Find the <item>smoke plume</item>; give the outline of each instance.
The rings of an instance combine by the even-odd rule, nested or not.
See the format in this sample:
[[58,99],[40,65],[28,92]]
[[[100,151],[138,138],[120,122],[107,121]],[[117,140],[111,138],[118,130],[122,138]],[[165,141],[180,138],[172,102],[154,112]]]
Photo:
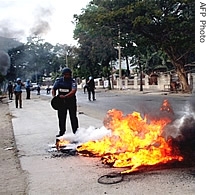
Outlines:
[[0,36],[8,38],[13,38],[20,39],[23,35],[24,37],[25,33],[24,30],[18,30],[13,28],[14,25],[12,21],[8,20],[3,20],[1,21],[0,22]]
[[180,111],[179,116],[177,116],[175,120],[171,123],[167,125],[164,132],[166,137],[172,137],[178,140],[183,140],[194,139],[195,135],[195,113],[191,105],[190,104],[186,104],[184,110],[182,111]]
[[30,30],[30,33],[33,35],[37,36],[41,36],[47,34],[50,29],[50,25],[48,21],[50,16],[52,15],[51,10],[49,9],[43,8],[39,8],[36,13],[35,18],[36,18],[35,22],[33,26]]
[[0,72],[2,75],[6,75],[7,73],[8,68],[9,70],[10,63],[10,59],[9,55],[5,52],[4,51],[0,51]]
[[[54,9],[51,7],[45,8],[41,7],[37,7],[34,11],[35,12],[33,15],[33,16],[35,20],[32,24],[32,26],[28,26],[27,23],[25,24],[23,19],[22,23],[16,22],[16,20],[10,18],[0,19],[0,36],[7,38],[10,38],[15,39],[21,41],[26,40],[27,37],[32,36],[39,36],[46,35],[51,28],[49,22],[53,13],[50,11]],[[29,27],[28,29],[24,27]]]

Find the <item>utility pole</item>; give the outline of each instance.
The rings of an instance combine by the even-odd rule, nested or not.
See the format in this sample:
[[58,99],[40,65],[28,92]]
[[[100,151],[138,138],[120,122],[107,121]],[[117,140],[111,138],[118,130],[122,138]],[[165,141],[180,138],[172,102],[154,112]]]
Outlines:
[[120,46],[121,35],[119,34],[121,34],[120,30],[120,26],[118,23],[118,38],[119,40],[118,45],[118,49],[119,53],[118,51],[119,65],[119,90],[122,90],[122,77],[121,62],[121,44]]
[[35,73],[35,78],[37,84],[38,82],[38,77],[37,73],[38,75],[37,70],[37,65],[35,61],[35,66],[36,68]]
[[[69,52],[70,52],[68,48],[67,47],[66,54],[65,59],[66,57],[65,61],[66,59],[66,67],[70,67],[68,65],[68,58]],[[72,73],[72,78],[73,76],[73,67],[70,66]]]
[[140,63],[140,57],[138,57],[138,62],[140,73],[140,91],[143,91],[143,87],[142,78],[143,75],[142,70],[143,68],[141,64]]
[[68,51],[66,51],[66,67],[68,67]]

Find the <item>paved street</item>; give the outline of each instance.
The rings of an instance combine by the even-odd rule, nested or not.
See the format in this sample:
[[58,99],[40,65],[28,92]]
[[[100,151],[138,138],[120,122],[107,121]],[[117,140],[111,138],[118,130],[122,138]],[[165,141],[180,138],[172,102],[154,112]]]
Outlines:
[[[54,148],[55,142],[55,136],[58,132],[58,127],[56,111],[50,107],[50,96],[38,96],[34,93],[31,100],[23,100],[23,109],[16,109],[13,103],[9,105],[11,113],[13,117],[12,122],[17,146],[19,151],[18,153],[22,168],[27,172],[28,178],[28,186],[27,190],[29,195],[47,195],[60,194],[65,195],[86,194],[118,194],[125,195],[130,194],[134,195],[141,194],[150,195],[157,194],[161,195],[170,194],[194,194],[195,186],[195,182],[194,167],[182,167],[158,169],[147,171],[142,171],[138,173],[125,175],[121,182],[109,185],[105,184],[101,184],[98,180],[101,176],[114,172],[119,172],[123,169],[116,169],[105,166],[101,163],[100,158],[93,158],[76,155],[65,155]],[[89,116],[86,112],[85,107],[86,104],[93,104],[93,102],[87,102],[85,95],[80,92],[78,94],[78,115],[80,127],[76,136],[71,134],[69,122],[66,137],[73,141],[82,142],[95,133],[99,136],[99,134],[106,133],[102,127],[104,122],[100,119],[102,115],[98,117],[93,117],[94,111]],[[100,102],[100,96],[96,97],[98,102]],[[71,147],[77,147],[73,143]]]

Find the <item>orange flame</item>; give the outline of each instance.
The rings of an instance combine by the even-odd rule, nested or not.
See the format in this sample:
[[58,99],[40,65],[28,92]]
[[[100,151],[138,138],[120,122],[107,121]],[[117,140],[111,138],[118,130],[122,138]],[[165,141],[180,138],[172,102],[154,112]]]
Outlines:
[[167,101],[169,100],[164,100],[160,109],[162,111],[166,111],[172,113],[173,113],[173,110],[169,102]]
[[60,140],[56,140],[56,146],[57,150],[60,150],[61,147],[64,146],[68,145],[70,142],[70,141],[62,139],[58,139]]
[[[168,161],[175,160],[182,161],[183,157],[176,154],[177,152],[172,147],[169,140],[165,140],[162,136],[163,128],[172,121],[168,118],[165,118],[157,120],[151,120],[148,122],[146,116],[144,120],[137,111],[124,116],[121,110],[112,109],[107,112],[107,116],[104,121],[104,126],[112,131],[112,135],[103,137],[101,140],[95,141],[90,141],[85,143],[76,149],[80,155],[87,155],[82,151],[88,151],[95,156],[103,157],[102,160],[104,164],[110,164],[114,167],[130,167],[130,169],[123,172],[123,173],[130,172],[137,170],[139,166],[146,165],[154,165],[160,163],[167,163]],[[167,105],[165,106],[166,101],[164,101],[163,104],[164,109]]]

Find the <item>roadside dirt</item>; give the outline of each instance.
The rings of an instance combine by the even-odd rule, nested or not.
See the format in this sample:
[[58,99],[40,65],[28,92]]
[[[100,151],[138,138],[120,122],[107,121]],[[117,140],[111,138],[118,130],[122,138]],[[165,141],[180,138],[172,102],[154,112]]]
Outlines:
[[20,162],[18,158],[17,153],[16,145],[14,137],[12,123],[11,121],[12,117],[9,110],[9,103],[15,103],[12,101],[8,101],[8,98],[4,98],[0,104],[0,135],[1,133],[0,140],[0,165],[1,163],[0,170],[0,194],[13,195],[24,195],[28,193],[26,193],[27,185],[27,175],[21,168]]

